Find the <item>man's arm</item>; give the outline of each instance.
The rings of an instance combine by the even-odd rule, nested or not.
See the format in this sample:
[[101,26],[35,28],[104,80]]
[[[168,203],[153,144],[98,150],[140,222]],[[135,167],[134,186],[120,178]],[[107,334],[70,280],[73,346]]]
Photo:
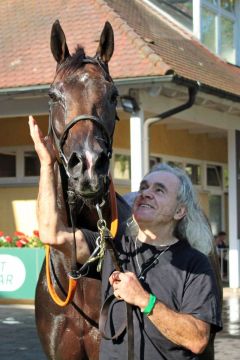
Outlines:
[[[69,228],[62,222],[57,204],[56,184],[54,168],[54,165],[56,161],[55,152],[51,141],[48,137],[44,138],[38,126],[33,117],[29,117],[29,121],[30,133],[34,143],[36,151],[39,157],[40,163],[40,175],[38,199],[37,213],[40,237],[41,241],[45,244],[48,244],[57,248],[68,255],[70,252],[72,246],[73,238],[72,230]],[[80,230],[76,230],[77,254],[77,259],[79,263],[84,263],[90,255],[89,249],[83,234]]]
[[152,311],[148,317],[163,335],[176,344],[184,347],[196,354],[202,353],[208,344],[210,332],[210,325],[207,323],[189,314],[185,314],[176,312],[168,308],[167,306],[160,302],[157,302]]
[[[203,352],[208,343],[210,332],[210,324],[198,319],[191,315],[177,312],[172,310],[159,301],[157,301],[152,311],[148,316],[149,319],[164,336],[177,345],[184,347],[197,354]],[[146,307],[149,301],[150,295],[142,286],[134,273],[128,272],[124,273],[114,272],[109,279],[110,283],[113,287],[114,293],[115,296],[133,305],[137,306],[142,310]]]

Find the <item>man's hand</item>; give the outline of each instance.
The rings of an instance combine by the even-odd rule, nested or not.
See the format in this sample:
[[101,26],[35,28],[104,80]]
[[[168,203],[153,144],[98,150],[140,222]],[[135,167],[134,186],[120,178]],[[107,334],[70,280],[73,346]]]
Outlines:
[[113,289],[114,294],[117,299],[123,300],[130,304],[137,306],[143,309],[147,306],[149,299],[150,294],[146,291],[144,289],[135,274],[131,272],[127,272],[123,273],[118,271],[114,271],[110,276],[109,281]]
[[54,147],[51,140],[48,136],[44,137],[34,118],[31,116],[29,116],[29,122],[30,134],[33,140],[36,152],[37,152],[41,165],[42,166],[50,166],[54,164],[56,160],[56,156]]

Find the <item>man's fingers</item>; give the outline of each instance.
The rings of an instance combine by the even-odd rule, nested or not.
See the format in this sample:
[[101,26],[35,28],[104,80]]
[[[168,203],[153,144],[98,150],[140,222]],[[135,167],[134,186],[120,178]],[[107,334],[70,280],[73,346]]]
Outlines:
[[30,115],[29,118],[29,125],[31,137],[32,137],[35,143],[38,142],[42,142],[44,141],[44,137],[42,132],[33,116]]

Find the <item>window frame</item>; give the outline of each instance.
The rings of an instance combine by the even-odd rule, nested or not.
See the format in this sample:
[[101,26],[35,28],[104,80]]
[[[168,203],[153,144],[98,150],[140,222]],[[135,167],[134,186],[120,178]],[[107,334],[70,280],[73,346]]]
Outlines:
[[222,8],[221,9],[221,4],[219,0],[217,5],[209,3],[209,0],[197,0],[193,2],[193,32],[196,37],[202,42],[201,30],[202,10],[204,8],[208,10],[213,12],[216,16],[216,31],[217,35],[216,44],[216,54],[222,58],[220,53],[221,49],[221,23],[220,19],[223,17],[234,22],[233,30],[233,43],[235,50],[235,61],[232,63],[238,65],[240,62],[240,43],[238,40],[238,34],[240,30],[240,0],[236,0],[235,9],[235,13],[233,13]]
[[131,155],[130,150],[118,148],[114,148],[113,150],[112,157],[110,164],[110,171],[111,173],[115,184],[121,186],[130,186],[131,184],[131,176],[129,180],[127,179],[119,179],[114,177],[114,165],[115,155],[125,155],[130,157],[130,161],[131,159]]
[[30,145],[25,145],[23,146],[22,146],[0,147],[0,151],[4,153],[5,152],[11,152],[11,151],[16,153],[16,176],[14,177],[1,177],[0,180],[0,186],[23,185],[34,185],[38,184],[39,178],[39,176],[24,176],[24,152],[27,151],[31,151],[35,152],[34,147]]
[[201,179],[200,184],[193,184],[194,188],[199,191],[202,190],[203,186],[203,180],[204,178],[203,173],[204,173],[203,168],[203,161],[197,159],[181,157],[169,155],[161,154],[151,153],[150,156],[157,157],[161,158],[163,163],[168,163],[169,161],[178,162],[183,164],[183,170],[185,170],[186,165],[190,163],[190,164],[195,165],[199,165],[201,168]]

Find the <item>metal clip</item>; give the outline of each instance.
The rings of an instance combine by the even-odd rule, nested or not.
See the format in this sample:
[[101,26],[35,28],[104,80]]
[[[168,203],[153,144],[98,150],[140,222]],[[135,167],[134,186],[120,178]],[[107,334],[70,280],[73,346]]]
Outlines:
[[103,220],[102,212],[99,204],[96,204],[96,208],[98,215],[99,219],[102,220]]

